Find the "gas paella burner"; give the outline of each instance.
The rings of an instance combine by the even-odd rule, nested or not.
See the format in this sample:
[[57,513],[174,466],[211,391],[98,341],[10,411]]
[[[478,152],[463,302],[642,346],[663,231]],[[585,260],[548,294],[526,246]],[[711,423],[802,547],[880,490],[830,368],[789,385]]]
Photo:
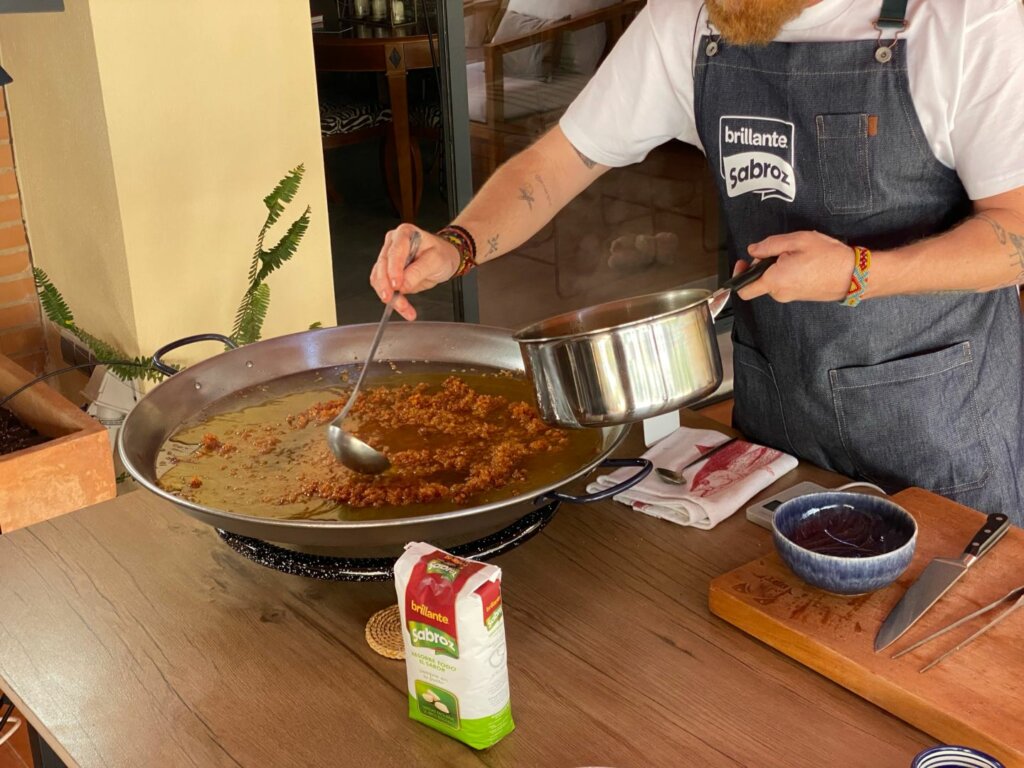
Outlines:
[[[254,538],[231,533],[218,528],[217,533],[226,544],[237,553],[262,566],[288,574],[321,580],[367,582],[393,580],[393,568],[398,557],[367,558],[348,558],[304,553]],[[488,560],[515,549],[538,533],[551,521],[561,502],[554,499],[500,531],[472,542],[448,548],[452,554],[467,559]]]

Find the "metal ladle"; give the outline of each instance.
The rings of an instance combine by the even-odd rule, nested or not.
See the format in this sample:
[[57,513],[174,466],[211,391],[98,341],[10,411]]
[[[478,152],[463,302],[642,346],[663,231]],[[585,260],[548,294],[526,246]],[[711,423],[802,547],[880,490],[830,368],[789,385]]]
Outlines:
[[[331,421],[327,428],[327,441],[336,458],[345,466],[354,471],[365,474],[379,474],[387,470],[391,465],[387,457],[366,443],[343,429],[342,424],[356,401],[358,392],[374,356],[394,307],[395,301],[400,294],[396,289],[388,302],[371,343],[368,353],[355,385],[343,409],[336,418]],[[420,243],[420,232],[414,232],[411,237],[409,253],[405,266],[407,267],[416,257]]]

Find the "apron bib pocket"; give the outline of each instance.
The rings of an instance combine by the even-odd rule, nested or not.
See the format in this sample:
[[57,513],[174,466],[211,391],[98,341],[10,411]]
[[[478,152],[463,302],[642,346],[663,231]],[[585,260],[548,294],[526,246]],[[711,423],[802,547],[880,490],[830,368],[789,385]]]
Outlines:
[[825,207],[832,214],[839,215],[869,211],[871,207],[872,195],[868,147],[868,115],[863,113],[848,114],[819,114],[815,117],[820,178]]
[[740,343],[733,337],[734,387],[736,398],[734,408],[734,426],[749,439],[796,454],[791,441],[782,406],[780,394],[772,366],[758,351]]
[[833,369],[829,375],[839,432],[849,459],[860,475],[888,489],[915,485],[940,494],[962,492],[983,487],[989,475],[989,457],[972,391],[975,374],[970,343],[964,342],[938,351],[869,366]]

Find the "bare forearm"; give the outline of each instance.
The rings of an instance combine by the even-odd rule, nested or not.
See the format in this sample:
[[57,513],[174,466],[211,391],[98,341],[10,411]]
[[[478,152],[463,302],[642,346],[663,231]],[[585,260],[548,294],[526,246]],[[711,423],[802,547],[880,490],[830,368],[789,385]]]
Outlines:
[[[889,251],[875,251],[872,256],[864,299],[895,295],[961,291],[985,291],[1024,283],[1024,186],[1004,193],[975,201],[973,215],[959,225],[939,235]],[[760,279],[739,291],[741,298],[749,300],[768,294],[778,301],[836,301],[844,299],[851,284],[854,254],[849,245],[819,232],[802,231],[771,236],[749,246],[749,254],[758,259],[777,257],[777,261]]]
[[608,169],[582,156],[573,148],[559,128],[555,127],[530,147],[512,158],[497,170],[454,222],[468,230],[476,239],[478,264],[493,259],[518,247],[546,225],[561,209]]
[[1024,283],[1024,216],[1013,210],[1002,208],[990,208],[977,213],[946,233],[895,250],[874,253],[867,297],[875,297],[899,294],[953,291],[985,291]]

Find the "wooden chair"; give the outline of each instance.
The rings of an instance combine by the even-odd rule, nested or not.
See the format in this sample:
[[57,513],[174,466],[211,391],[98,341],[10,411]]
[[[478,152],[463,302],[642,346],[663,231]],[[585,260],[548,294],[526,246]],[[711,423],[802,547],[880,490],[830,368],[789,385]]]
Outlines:
[[[388,195],[397,214],[400,210],[400,193],[397,169],[397,149],[390,126],[393,118],[391,108],[381,101],[352,96],[338,89],[320,98],[320,115],[322,144],[325,155],[325,172],[327,152],[332,149],[372,140],[380,140],[380,165]],[[417,139],[427,139],[440,144],[443,133],[441,108],[435,99],[410,104],[409,113],[411,143],[409,148],[413,169],[414,193],[414,211],[418,210],[422,199],[423,183],[423,162]],[[343,196],[333,183],[331,175],[328,171],[326,175],[328,195],[334,202],[343,203]]]
[[322,96],[320,100],[320,116],[322,144],[325,155],[325,172],[328,194],[335,202],[343,202],[343,197],[333,184],[331,174],[326,171],[327,161],[327,152],[331,149],[384,138],[390,135],[389,127],[392,119],[390,108],[379,102],[354,99],[338,93]]
[[[514,150],[521,149],[554,124],[591,75],[560,73],[556,67],[549,82],[537,81],[537,88],[519,97],[521,103],[515,103],[517,114],[510,114],[503,59],[505,55],[537,44],[550,43],[553,50],[552,57],[557,63],[564,35],[603,24],[606,31],[603,58],[619,38],[627,25],[643,6],[646,0],[623,0],[616,4],[552,24],[541,30],[497,43],[488,43],[469,53],[469,58],[483,61],[484,113],[475,120],[471,110],[470,135],[474,145],[475,166],[482,163],[482,178],[488,177],[506,157],[506,143],[515,143]],[[472,101],[474,84],[470,83]]]
[[[410,132],[410,152],[412,164],[413,186],[413,208],[414,218],[419,209],[422,199],[424,184],[424,166],[419,143],[420,139],[432,141],[438,149],[438,166],[441,177],[440,188],[444,194],[443,171],[443,133],[441,105],[434,100],[411,104],[409,112]],[[393,132],[387,131],[383,151],[383,165],[389,196],[398,212],[400,195],[397,167],[397,148],[394,141]]]

